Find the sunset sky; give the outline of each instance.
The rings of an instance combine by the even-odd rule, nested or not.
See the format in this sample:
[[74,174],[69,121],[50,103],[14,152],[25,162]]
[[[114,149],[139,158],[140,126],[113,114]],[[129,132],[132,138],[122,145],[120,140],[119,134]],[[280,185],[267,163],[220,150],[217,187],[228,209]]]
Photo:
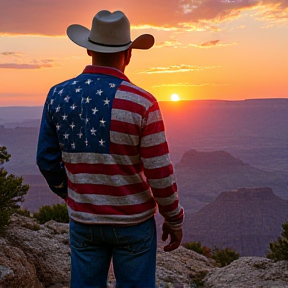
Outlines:
[[143,1],[133,0],[14,0],[0,0],[0,106],[42,106],[51,86],[81,73],[84,68],[91,60],[84,49],[71,42],[66,35],[66,29],[71,24],[81,24],[90,29],[93,16],[100,10],[104,9],[112,11],[123,10],[130,20],[132,32],[132,40],[141,34],[148,33],[153,34],[157,42],[151,50],[133,50],[131,64],[127,67],[126,74],[131,81],[149,91],[159,100],[170,100],[171,94],[178,94],[181,100],[218,99],[233,100],[253,98],[281,98],[288,97],[288,0],[147,0]]

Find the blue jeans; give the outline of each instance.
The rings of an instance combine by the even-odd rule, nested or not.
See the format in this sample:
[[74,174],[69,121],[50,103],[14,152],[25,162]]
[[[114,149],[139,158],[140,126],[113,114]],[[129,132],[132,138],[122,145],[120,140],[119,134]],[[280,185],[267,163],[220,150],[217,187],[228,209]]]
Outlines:
[[156,252],[157,245],[156,242],[156,231],[154,217],[153,217],[138,225],[123,227],[108,225],[91,225],[83,224],[70,220],[70,227],[71,265],[71,288],[103,288],[107,286],[108,273],[111,260],[112,259],[117,288],[155,288]]

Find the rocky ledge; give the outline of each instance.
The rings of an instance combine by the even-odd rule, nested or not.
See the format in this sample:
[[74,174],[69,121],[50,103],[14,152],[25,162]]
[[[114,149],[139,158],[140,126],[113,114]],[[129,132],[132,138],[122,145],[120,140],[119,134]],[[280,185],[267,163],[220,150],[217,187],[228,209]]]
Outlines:
[[[0,288],[60,288],[69,287],[70,257],[70,253],[68,232],[68,225],[50,221],[43,225],[39,225],[35,219],[29,218],[14,214],[5,236],[0,237]],[[235,288],[269,288],[288,288],[288,262],[284,261],[275,263],[269,259],[257,257],[245,257],[233,262],[228,266],[223,268],[216,268],[212,260],[208,259],[203,256],[182,247],[170,253],[164,253],[160,243],[157,256],[157,283],[158,287],[178,287]],[[110,271],[109,286],[114,287],[113,271]]]

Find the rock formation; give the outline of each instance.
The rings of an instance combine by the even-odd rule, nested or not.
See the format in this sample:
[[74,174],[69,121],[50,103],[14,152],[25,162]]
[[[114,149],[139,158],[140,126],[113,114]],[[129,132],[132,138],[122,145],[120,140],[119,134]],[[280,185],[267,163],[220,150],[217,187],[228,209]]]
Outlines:
[[259,288],[288,288],[288,261],[282,261],[275,263],[271,260],[265,258],[255,257],[243,257],[233,262],[229,265],[225,267],[220,269],[216,269],[209,273],[204,279],[205,284],[204,287],[207,288]]
[[238,189],[242,187],[268,187],[272,188],[275,194],[283,199],[287,199],[287,176],[283,177],[283,172],[276,171],[272,172],[268,172],[254,167],[233,156],[229,153],[225,151],[202,152],[193,150],[188,150],[183,156],[181,160],[175,167],[180,197],[180,201],[183,203],[187,217],[198,211],[206,205],[211,202],[224,191],[228,191]]
[[214,202],[207,205],[187,220],[184,225],[185,237],[184,242],[199,241],[204,245],[212,248],[215,246],[220,249],[228,247],[238,252],[242,256],[265,256],[269,249],[269,243],[274,241],[280,236],[282,229],[281,225],[287,221],[288,217],[288,201],[277,197],[270,188],[242,188],[234,191],[224,192],[219,195]]
[[14,214],[11,218],[11,222],[5,234],[5,238],[1,238],[0,255],[0,274],[0,288],[10,288],[14,287],[21,288],[27,287],[40,288],[44,287],[55,288],[69,287],[69,280],[70,264],[69,253],[70,253],[68,237],[68,225],[62,224],[52,221],[48,222],[43,225],[39,225],[35,219],[29,218]]
[[[50,221],[43,225],[39,225],[36,220],[14,214],[4,237],[0,237],[0,288],[69,288],[69,283],[70,265],[68,231],[68,225]],[[170,253],[165,253],[162,248],[163,244],[159,244],[157,259],[157,287],[162,288],[174,287],[183,288],[187,287],[226,288],[261,288],[279,287],[283,288],[288,287],[288,261],[283,261],[275,263],[265,258],[247,257],[233,262],[228,266],[223,268],[215,268],[212,260],[182,247]],[[115,287],[113,280],[113,273],[111,270],[108,287]]]

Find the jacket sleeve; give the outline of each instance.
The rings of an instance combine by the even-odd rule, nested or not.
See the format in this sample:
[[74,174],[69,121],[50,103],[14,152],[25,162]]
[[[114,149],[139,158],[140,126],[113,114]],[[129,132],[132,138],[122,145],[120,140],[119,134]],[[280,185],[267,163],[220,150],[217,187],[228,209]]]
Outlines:
[[147,112],[143,120],[140,148],[140,153],[144,168],[144,172],[158,206],[160,214],[164,217],[165,221],[175,230],[181,228],[184,216],[184,210],[179,204],[176,180],[172,163],[170,159],[168,146],[166,138],[164,125],[161,113],[157,102],[154,103]]
[[61,150],[59,144],[55,126],[52,121],[49,111],[49,94],[47,100],[44,106],[40,128],[39,136],[38,141],[37,154],[36,158],[38,167],[39,167],[40,171],[46,180],[51,190],[56,194],[62,198],[65,199],[67,195],[67,179],[65,169],[62,162],[61,154]]

